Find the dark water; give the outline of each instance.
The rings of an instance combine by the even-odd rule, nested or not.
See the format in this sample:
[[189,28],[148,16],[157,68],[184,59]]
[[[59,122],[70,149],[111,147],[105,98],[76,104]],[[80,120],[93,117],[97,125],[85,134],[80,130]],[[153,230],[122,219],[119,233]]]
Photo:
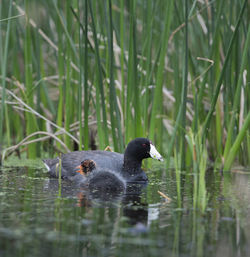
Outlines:
[[[250,175],[238,173],[221,175],[220,173],[211,171],[206,180],[207,196],[207,204],[204,213],[194,208],[193,195],[192,174],[183,177],[181,207],[178,206],[175,177],[174,172],[156,171],[149,172],[150,182],[146,188],[131,187],[127,195],[109,199],[102,199],[97,195],[82,191],[78,188],[74,188],[71,183],[62,180],[61,191],[58,186],[58,181],[47,178],[43,169],[36,170],[29,168],[5,168],[0,171],[0,256],[30,256],[34,257],[39,256],[130,256],[228,256],[250,256]],[[158,189],[173,199],[170,203],[158,194]]]

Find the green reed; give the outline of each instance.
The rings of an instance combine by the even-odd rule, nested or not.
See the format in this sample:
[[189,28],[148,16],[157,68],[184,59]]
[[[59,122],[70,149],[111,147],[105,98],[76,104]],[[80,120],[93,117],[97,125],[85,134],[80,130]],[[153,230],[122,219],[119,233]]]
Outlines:
[[[7,24],[7,29],[6,31],[5,44],[0,36],[0,54],[2,62],[1,63],[2,86],[2,96],[1,107],[0,126],[0,142],[2,142],[3,134],[3,124],[4,120],[5,110],[7,111],[7,108],[5,108],[5,98],[6,76],[8,50],[10,34],[11,19],[8,19]],[[12,15],[12,0],[11,2],[10,0],[9,5],[8,17],[11,17]],[[9,131],[7,130],[8,139],[10,137],[9,135]],[[8,118],[8,114],[7,112],[6,114],[6,119]],[[0,6],[0,12],[2,12],[2,8]],[[1,28],[1,21],[0,23],[0,30]]]
[[96,113],[97,121],[97,132],[98,132],[100,148],[103,149],[108,143],[107,119],[105,101],[104,89],[103,80],[103,72],[102,67],[99,50],[99,43],[97,39],[97,34],[94,16],[92,5],[92,1],[88,1],[92,24],[92,28],[93,36],[95,46],[95,58],[97,70],[97,78],[95,79],[96,91],[96,109],[97,115]]
[[[24,54],[25,76],[25,83],[26,87],[25,96],[25,100],[29,106],[34,107],[34,96],[32,92],[33,88],[33,74],[32,53],[32,49],[31,44],[32,46],[31,29],[31,24],[27,21],[29,21],[30,4],[28,0],[26,0],[25,3],[25,8],[27,16],[26,26],[25,28],[24,49]],[[37,126],[37,120],[36,120],[34,115],[28,112],[25,113],[27,123],[26,127],[26,131],[28,135],[32,133],[38,129]],[[37,151],[36,146],[35,144],[31,144],[28,148],[28,156],[31,158],[36,158],[37,156]]]
[[193,207],[194,209],[198,208],[204,214],[207,202],[206,182],[205,177],[207,166],[207,159],[208,157],[206,148],[202,145],[202,136],[201,129],[199,129],[197,133],[198,134],[194,134],[192,130],[189,131],[187,135],[187,139],[189,150],[191,153],[191,157],[193,161],[193,166],[192,168],[194,177],[193,188]]
[[[106,5],[104,9],[108,9],[108,13],[109,21],[107,22],[108,38],[108,45],[109,67],[109,71],[106,73],[109,74],[110,79],[109,84],[109,96],[111,101],[110,102],[110,112],[111,124],[113,124],[112,128],[111,128],[114,145],[114,149],[117,151],[123,149],[123,143],[121,127],[121,121],[118,104],[117,101],[117,97],[114,78],[114,51],[113,46],[114,42],[113,37],[113,24],[112,11],[111,0],[109,0],[108,4],[108,8]],[[107,10],[106,13],[107,15]]]
[[176,179],[176,183],[177,199],[178,207],[181,208],[182,204],[182,199],[181,182],[181,166],[180,157],[177,153],[175,149],[175,154],[174,158],[175,162],[175,169]]
[[161,106],[158,101],[162,101],[162,96],[163,80],[166,53],[167,53],[168,42],[170,31],[170,27],[172,19],[174,1],[169,1],[167,6],[166,8],[167,10],[164,21],[164,30],[162,34],[161,43],[160,49],[161,47],[160,55],[159,64],[157,68],[154,95],[153,99],[151,117],[150,121],[149,136],[150,138],[154,139],[155,135],[155,131],[157,131],[156,125],[156,121],[160,119],[156,116],[159,115],[159,110]]
[[[0,8],[1,98],[0,137],[4,149],[19,142],[26,137],[37,131],[36,137],[30,138],[30,144],[18,146],[20,151],[27,151],[29,157],[34,158],[44,149],[63,150],[61,142],[71,149],[90,149],[95,143],[100,150],[110,144],[117,151],[123,151],[124,147],[132,138],[140,136],[149,137],[166,156],[168,167],[175,150],[181,153],[181,168],[194,163],[191,149],[187,145],[188,132],[191,127],[194,138],[202,131],[201,149],[206,149],[212,161],[219,163],[229,170],[235,161],[245,165],[249,164],[249,79],[249,15],[246,11],[247,0],[231,1],[231,6],[225,4],[226,1],[213,1],[201,3],[197,1],[152,1],[148,0],[126,1],[111,0],[103,2],[99,0],[51,1],[25,1],[25,4],[5,1]],[[45,131],[59,139],[52,142],[51,137],[40,134]],[[21,101],[17,101],[10,95],[8,90],[14,93]],[[23,106],[21,100],[31,107],[32,111]],[[72,136],[77,143],[73,145]],[[52,121],[56,126],[51,125]]]
[[185,172],[185,170],[181,169],[182,165],[182,158],[181,153],[177,153],[176,147],[174,150],[175,169],[176,181],[177,204],[180,209],[183,205],[183,201],[184,195],[188,194],[192,200],[192,205],[194,210],[197,210],[201,213],[205,213],[206,208],[208,200],[206,187],[206,183],[205,176],[207,168],[207,152],[206,148],[202,144],[202,137],[201,128],[199,128],[197,133],[195,133],[191,130],[187,133],[186,137],[188,149],[186,156],[192,159],[192,163],[191,172]]
[[[63,45],[63,32],[62,27],[60,23],[60,17],[61,16],[57,15],[56,22],[56,28],[58,32],[58,50],[57,54],[58,72],[58,87],[59,99],[57,105],[57,122],[58,126],[62,127],[63,125],[63,121],[64,99],[64,74],[64,59],[63,52],[64,54]],[[60,0],[58,3],[58,8],[60,8],[61,7]],[[57,9],[56,4],[54,1],[55,7],[56,11]]]
[[[84,21],[85,25],[84,38],[84,47],[85,45],[84,54],[84,99],[84,145],[85,149],[88,149],[89,137],[88,121],[89,107],[89,98],[88,79],[88,34],[88,2],[89,1],[85,0],[85,6]],[[81,45],[81,40],[79,40],[79,41]]]
[[135,104],[134,104],[137,99],[133,96],[133,90],[134,88],[136,93],[138,97],[138,95],[137,72],[137,63],[136,40],[136,31],[135,33],[136,25],[136,21],[135,17],[134,8],[135,2],[129,1],[129,11],[130,9],[129,16],[129,34],[128,57],[128,65],[127,70],[128,68],[127,81],[128,81],[127,85],[126,94],[126,108],[125,113],[126,117],[125,124],[125,139],[127,143],[130,140],[135,137],[136,129],[135,120],[132,114],[132,111],[134,107],[135,109]]

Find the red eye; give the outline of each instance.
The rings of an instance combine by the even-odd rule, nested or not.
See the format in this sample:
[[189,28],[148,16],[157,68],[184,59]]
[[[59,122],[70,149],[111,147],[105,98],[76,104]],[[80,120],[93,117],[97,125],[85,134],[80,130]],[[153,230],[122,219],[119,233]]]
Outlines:
[[147,147],[146,146],[145,142],[144,144],[142,144],[143,147]]

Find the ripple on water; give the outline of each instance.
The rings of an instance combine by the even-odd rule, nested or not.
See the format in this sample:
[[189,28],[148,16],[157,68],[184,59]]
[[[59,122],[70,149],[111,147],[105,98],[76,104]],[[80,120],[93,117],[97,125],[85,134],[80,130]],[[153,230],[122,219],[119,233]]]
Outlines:
[[[62,181],[60,188],[57,179],[49,179],[43,171],[26,167],[18,168],[0,169],[0,253],[4,253],[4,256],[19,256],[20,251],[28,256],[41,256],[41,252],[45,251],[49,256],[130,256],[164,256],[170,254],[174,256],[182,255],[193,256],[193,252],[199,252],[201,256],[219,256],[219,249],[230,248],[227,256],[235,256],[237,247],[241,248],[241,256],[245,256],[249,249],[250,227],[250,175],[238,173],[220,175],[216,173],[209,175],[206,181],[207,199],[207,206],[203,214],[194,204],[193,183],[194,176],[190,171],[187,177],[183,171],[183,182],[181,186],[182,201],[177,200],[175,173],[170,171],[165,174],[165,170],[147,171],[150,181],[147,187],[135,187],[131,186],[126,194],[116,198],[95,198],[99,194],[91,195],[88,191],[74,187],[69,181]],[[172,201],[168,203],[158,191],[168,196]]]

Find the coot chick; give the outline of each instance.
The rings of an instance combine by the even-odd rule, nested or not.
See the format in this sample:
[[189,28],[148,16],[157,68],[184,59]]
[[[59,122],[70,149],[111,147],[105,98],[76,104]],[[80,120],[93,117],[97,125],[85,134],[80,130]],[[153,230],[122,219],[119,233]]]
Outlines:
[[90,190],[92,192],[97,192],[101,195],[106,194],[118,195],[124,192],[126,188],[126,182],[122,176],[118,173],[115,173],[114,171],[106,169],[102,169],[99,167],[97,167],[96,163],[92,160],[87,159],[87,160],[82,161],[80,165],[76,167],[76,172],[80,173],[82,176],[82,180],[83,181],[79,180],[80,184],[81,185],[85,187],[86,185]]
[[[76,166],[80,165],[81,161],[86,159],[93,160],[99,168],[111,170],[115,173],[120,173],[124,177],[127,182],[133,182],[143,183],[147,181],[147,176],[141,168],[142,162],[143,159],[150,158],[156,159],[160,161],[164,161],[162,157],[156,149],[152,142],[145,138],[137,138],[128,143],[124,154],[114,152],[102,151],[98,150],[88,151],[77,151],[61,155],[61,177],[67,179],[76,181],[78,179],[82,179],[77,176],[74,170]],[[58,170],[59,158],[53,159],[43,160],[45,165],[49,172],[52,177],[58,177]]]
[[90,172],[91,172],[96,169],[96,164],[93,160],[87,159],[83,161],[82,161],[80,165],[75,168],[77,169],[76,172],[77,172],[84,176],[84,177],[90,174]]

